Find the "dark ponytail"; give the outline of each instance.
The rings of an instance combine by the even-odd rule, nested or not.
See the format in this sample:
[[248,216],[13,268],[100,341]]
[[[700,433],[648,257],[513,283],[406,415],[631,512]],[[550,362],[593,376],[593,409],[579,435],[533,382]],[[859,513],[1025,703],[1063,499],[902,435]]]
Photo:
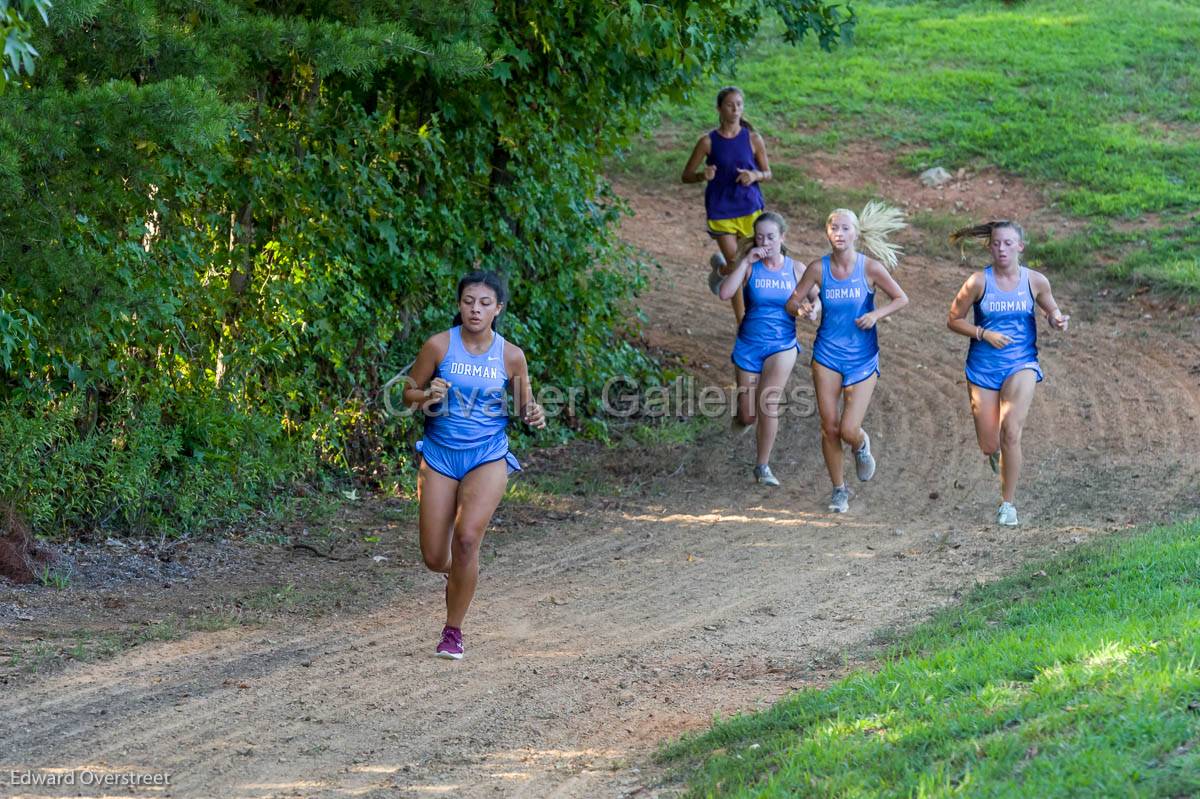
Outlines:
[[[496,296],[497,303],[502,305],[507,303],[508,295],[506,283],[500,275],[492,271],[484,270],[478,270],[467,273],[459,280],[457,288],[457,301],[461,301],[465,288],[471,285],[483,285],[493,290]],[[460,312],[456,312],[451,326],[461,326],[463,321]],[[491,327],[495,331],[499,313],[492,321]]]
[[[730,85],[723,88],[718,92],[717,96],[716,107],[720,108],[725,98],[730,94],[736,93],[744,98],[744,94],[738,87]],[[754,129],[753,125],[743,116],[740,120],[740,124],[748,130],[753,131]]]
[[1000,219],[991,221],[978,225],[962,227],[949,235],[950,244],[961,245],[970,239],[977,239],[986,245],[991,241],[992,234],[995,229],[1010,228],[1016,232],[1021,242],[1025,242],[1025,232],[1020,224],[1011,220]]
[[966,253],[962,248],[969,240],[976,239],[981,242],[985,247],[991,244],[991,236],[992,230],[997,230],[1001,228],[1012,228],[1016,233],[1016,238],[1021,240],[1022,245],[1025,241],[1025,229],[1011,220],[994,220],[981,224],[969,224],[964,228],[960,228],[950,235],[950,244],[958,245],[960,255],[966,259]]

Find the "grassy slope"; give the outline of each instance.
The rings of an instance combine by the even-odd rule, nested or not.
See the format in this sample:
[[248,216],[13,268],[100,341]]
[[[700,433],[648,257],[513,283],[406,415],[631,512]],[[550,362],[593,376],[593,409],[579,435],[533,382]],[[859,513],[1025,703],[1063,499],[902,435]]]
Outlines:
[[973,797],[1200,796],[1200,523],[1192,522],[1086,547],[1039,569],[978,590],[965,601],[909,635],[873,674],[855,673],[827,690],[801,692],[761,714],[725,720],[707,734],[672,745],[665,756],[680,765],[693,766],[692,795],[754,797],[829,796],[969,796]]
[[[1191,523],[1092,546],[984,589],[906,637],[873,673],[857,673],[825,691],[802,692],[759,715],[738,717],[667,748],[665,758],[690,773],[695,796],[1200,796],[1200,525]],[[1191,2],[975,2],[927,2],[857,3],[862,20],[855,47],[830,54],[787,48],[768,32],[735,79],[726,75],[712,86],[735,81],[747,92],[750,115],[775,143],[781,162],[861,136],[901,145],[910,168],[994,165],[1047,187],[1061,211],[1089,219],[1085,233],[1041,244],[1037,253],[1051,266],[1081,263],[1081,252],[1121,252],[1114,276],[1200,293],[1200,63],[1200,7]],[[712,89],[705,87],[690,104],[665,107],[653,140],[634,147],[623,167],[638,180],[673,181],[696,136],[713,124]],[[786,165],[774,193],[804,204],[824,204],[823,190]]]
[[[735,81],[746,91],[748,113],[782,148],[781,155],[800,159],[813,149],[834,147],[844,138],[873,137],[905,146],[904,163],[916,170],[935,164],[953,168],[992,165],[1050,187],[1060,210],[1090,219],[1086,233],[1048,246],[1043,257],[1067,256],[1072,248],[1123,254],[1112,270],[1119,277],[1200,293],[1200,91],[1200,5],[1182,0],[1092,0],[1086,3],[1034,0],[1009,6],[996,2],[925,2],[856,3],[861,19],[854,46],[824,55],[813,45],[792,49],[769,31],[744,61]],[[714,123],[713,90],[705,86],[689,104],[664,107],[655,143],[635,146],[626,167],[654,180],[674,180],[697,134]],[[809,191],[792,171],[773,192]],[[1122,223],[1149,215],[1149,229],[1128,230]],[[735,79],[724,75],[713,86]]]

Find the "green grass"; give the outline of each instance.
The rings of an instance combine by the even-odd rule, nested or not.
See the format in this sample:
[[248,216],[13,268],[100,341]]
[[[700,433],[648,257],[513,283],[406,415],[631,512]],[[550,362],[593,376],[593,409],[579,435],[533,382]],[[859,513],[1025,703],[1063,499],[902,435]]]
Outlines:
[[53,569],[49,566],[44,566],[35,575],[38,582],[45,587],[51,587],[57,590],[64,590],[69,587],[71,578],[70,571],[58,569]]
[[663,757],[691,772],[690,796],[767,797],[967,796],[976,797],[1196,796],[1200,788],[1200,520],[1094,544],[972,593],[966,600],[905,637],[873,673],[855,673],[827,689],[800,692],[762,713],[719,722],[709,733],[670,745]]
[[[659,108],[662,120],[651,138],[634,146],[618,169],[646,180],[675,181],[695,138],[715,124],[715,88],[734,81],[747,93],[747,115],[773,141],[772,158],[801,164],[813,150],[832,150],[849,140],[871,138],[896,146],[901,163],[916,171],[937,163],[949,169],[993,166],[1048,187],[1060,211],[1094,219],[1137,220],[1154,213],[1151,228],[1132,241],[1118,235],[1104,247],[1120,246],[1124,257],[1112,274],[1200,294],[1200,243],[1194,233],[1200,179],[1200,5],[1182,0],[1122,0],[998,2],[877,2],[854,3],[860,18],[855,44],[826,55],[810,43],[798,49],[783,43],[778,31],[768,27],[741,63],[737,76],[723,75],[696,89],[692,102]],[[769,192],[774,203],[813,195],[813,190],[783,173]]]
[[631,429],[630,435],[637,444],[646,447],[676,447],[693,445],[702,434],[713,429],[715,425],[712,420],[701,416],[679,417],[665,416],[656,420],[641,422]]
[[505,496],[505,501],[514,501],[546,508],[555,507],[564,498],[579,496],[614,496],[620,494],[620,485],[598,464],[587,459],[573,460],[562,459],[554,462],[550,468],[542,471],[531,471],[509,481]]

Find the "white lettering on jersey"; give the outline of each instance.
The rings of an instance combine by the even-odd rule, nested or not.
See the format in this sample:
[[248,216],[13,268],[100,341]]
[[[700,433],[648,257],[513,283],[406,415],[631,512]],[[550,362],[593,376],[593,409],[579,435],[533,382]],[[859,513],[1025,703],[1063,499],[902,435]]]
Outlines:
[[1023,312],[1029,312],[1029,306],[1028,301],[1024,300],[992,300],[985,303],[985,311],[989,313],[1018,311]]
[[498,380],[502,379],[498,368],[458,362],[451,362],[449,366],[449,374],[453,376],[457,375],[477,377],[481,377],[487,379]]

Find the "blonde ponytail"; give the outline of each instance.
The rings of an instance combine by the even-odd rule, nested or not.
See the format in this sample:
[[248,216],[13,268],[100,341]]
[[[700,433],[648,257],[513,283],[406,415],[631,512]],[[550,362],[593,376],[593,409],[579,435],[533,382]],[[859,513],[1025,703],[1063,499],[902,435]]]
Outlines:
[[827,224],[837,215],[844,215],[850,217],[857,231],[861,249],[865,250],[877,259],[890,271],[895,270],[902,248],[888,240],[890,235],[906,227],[902,210],[884,203],[872,200],[867,203],[859,215],[848,209],[835,209],[827,219]]

